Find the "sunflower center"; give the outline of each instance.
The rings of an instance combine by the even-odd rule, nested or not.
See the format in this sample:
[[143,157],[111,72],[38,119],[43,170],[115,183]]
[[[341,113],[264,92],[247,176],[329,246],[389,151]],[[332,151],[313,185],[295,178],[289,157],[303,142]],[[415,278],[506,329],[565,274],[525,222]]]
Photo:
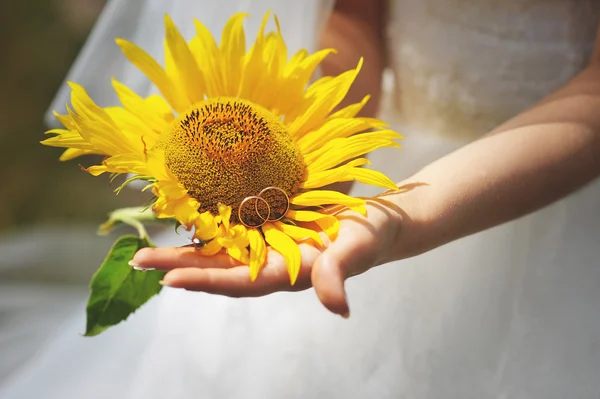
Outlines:
[[[306,167],[300,150],[280,120],[267,110],[248,101],[230,98],[220,98],[202,102],[176,120],[164,143],[166,164],[170,170],[191,195],[201,203],[200,212],[209,211],[216,216],[219,203],[232,206],[232,219],[238,221],[238,210],[249,214],[251,218],[256,216],[264,218],[266,213],[271,213],[271,217],[287,210],[286,195],[276,195],[282,191],[288,196],[296,194],[306,175]],[[255,206],[249,207],[247,198],[258,196],[265,201],[255,201]],[[266,200],[270,209],[263,209]],[[280,190],[268,189],[274,186]]]

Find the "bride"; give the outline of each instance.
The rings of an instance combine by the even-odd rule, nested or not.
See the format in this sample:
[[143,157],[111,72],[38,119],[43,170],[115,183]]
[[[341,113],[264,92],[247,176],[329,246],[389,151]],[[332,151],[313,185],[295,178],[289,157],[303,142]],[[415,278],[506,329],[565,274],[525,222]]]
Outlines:
[[[315,49],[322,28],[324,45],[338,48],[339,54],[323,67],[322,73],[336,73],[354,66],[359,56],[365,56],[365,67],[351,97],[374,93],[370,114],[379,111],[406,139],[400,152],[383,150],[372,155],[374,167],[414,190],[386,198],[400,207],[372,208],[368,220],[376,234],[348,221],[337,242],[304,269],[304,282],[316,288],[290,294],[277,278],[251,286],[228,278],[227,270],[203,269],[202,258],[169,273],[165,284],[203,292],[168,289],[125,323],[93,339],[80,338],[81,314],[43,349],[41,358],[0,389],[1,398],[588,398],[600,395],[600,183],[594,180],[600,173],[600,44],[593,48],[600,14],[600,4],[594,0],[567,1],[413,0],[381,1],[340,0],[333,5],[317,0],[301,2],[238,0],[234,9],[251,11],[248,29],[253,32],[267,7],[278,13],[289,47]],[[198,1],[112,0],[108,5],[69,78],[84,84],[101,104],[114,101],[105,89],[113,73],[143,94],[153,90],[106,45],[115,36],[127,36],[157,57],[163,40],[157,26],[167,10],[185,34],[195,16],[218,32],[233,9],[233,3]],[[141,266],[170,269],[177,261],[177,253],[169,248],[139,253],[134,260]],[[355,195],[377,195],[371,188],[355,187]],[[208,292],[237,296],[271,294],[257,298],[233,299]],[[178,245],[172,237],[164,236],[159,245]],[[382,84],[381,77],[385,61],[390,66]],[[319,301],[344,319],[324,310]],[[59,104],[65,104],[64,93],[58,93]],[[347,274],[361,274],[344,282]]]

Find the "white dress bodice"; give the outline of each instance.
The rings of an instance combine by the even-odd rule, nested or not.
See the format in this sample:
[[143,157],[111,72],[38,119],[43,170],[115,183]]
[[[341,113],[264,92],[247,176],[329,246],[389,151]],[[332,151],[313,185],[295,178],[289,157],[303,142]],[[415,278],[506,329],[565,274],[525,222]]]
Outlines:
[[391,62],[398,84],[395,94],[395,102],[404,120],[422,130],[434,131],[445,136],[473,138],[482,134],[526,108],[566,82],[585,66],[593,48],[600,12],[600,2],[593,0],[396,0],[391,2],[389,32]]

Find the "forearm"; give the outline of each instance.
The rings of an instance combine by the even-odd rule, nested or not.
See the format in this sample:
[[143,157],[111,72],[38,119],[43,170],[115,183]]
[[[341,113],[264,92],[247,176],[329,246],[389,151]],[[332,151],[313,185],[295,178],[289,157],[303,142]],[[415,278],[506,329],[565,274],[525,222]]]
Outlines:
[[406,211],[398,237],[399,244],[396,257],[412,256],[452,241],[519,217],[549,204],[573,192],[600,175],[600,67],[589,67],[566,86],[525,112],[502,125],[486,136],[429,165],[400,185],[423,183],[411,191],[391,197]]

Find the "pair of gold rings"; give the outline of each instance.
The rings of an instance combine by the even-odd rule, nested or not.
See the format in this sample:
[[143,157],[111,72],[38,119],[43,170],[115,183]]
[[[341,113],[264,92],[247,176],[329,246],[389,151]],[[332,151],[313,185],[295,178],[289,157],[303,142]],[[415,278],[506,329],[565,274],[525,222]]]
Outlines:
[[289,209],[290,203],[288,195],[283,189],[274,186],[263,189],[258,195],[246,197],[241,203],[237,211],[238,220],[247,227],[252,228],[256,228],[261,226],[268,222],[272,222],[282,219]]

